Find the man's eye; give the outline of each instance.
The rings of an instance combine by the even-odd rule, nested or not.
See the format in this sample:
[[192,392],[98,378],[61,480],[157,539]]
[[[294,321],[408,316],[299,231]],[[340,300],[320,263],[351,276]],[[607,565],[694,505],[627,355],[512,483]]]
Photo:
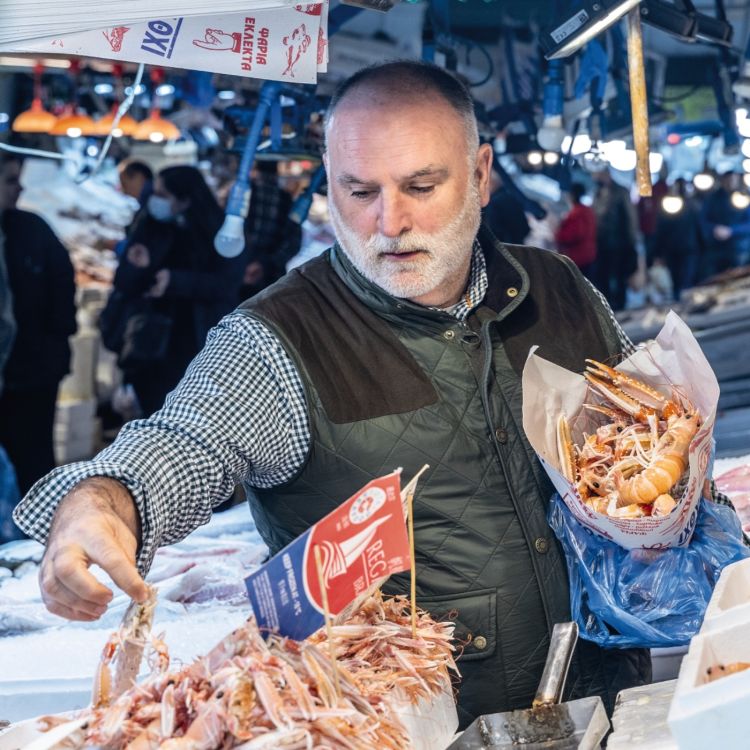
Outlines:
[[366,199],[372,195],[372,191],[366,191],[352,191],[351,196],[357,199]]
[[428,186],[412,186],[411,189],[414,192],[420,194],[427,194],[431,193],[434,189],[435,185],[430,185]]

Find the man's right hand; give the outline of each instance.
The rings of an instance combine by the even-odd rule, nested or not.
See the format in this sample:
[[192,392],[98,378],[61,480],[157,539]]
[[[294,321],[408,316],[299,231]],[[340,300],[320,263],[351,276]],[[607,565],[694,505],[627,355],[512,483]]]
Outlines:
[[43,601],[50,612],[72,620],[92,621],[98,619],[105,611],[113,595],[111,590],[97,581],[89,570],[90,565],[98,564],[127,595],[139,602],[145,601],[148,593],[146,585],[136,569],[135,558],[140,538],[140,519],[132,496],[122,484],[110,478],[90,478],[76,485],[60,503],[54,516],[41,566],[39,577]]

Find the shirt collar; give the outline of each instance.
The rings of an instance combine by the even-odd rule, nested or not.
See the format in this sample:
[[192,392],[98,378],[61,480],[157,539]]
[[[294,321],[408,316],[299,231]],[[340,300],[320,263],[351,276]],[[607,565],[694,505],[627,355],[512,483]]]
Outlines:
[[481,303],[487,293],[488,281],[485,258],[479,242],[475,240],[473,247],[469,278],[466,289],[461,298],[456,304],[446,308],[430,308],[447,313],[461,321],[465,320],[471,311]]

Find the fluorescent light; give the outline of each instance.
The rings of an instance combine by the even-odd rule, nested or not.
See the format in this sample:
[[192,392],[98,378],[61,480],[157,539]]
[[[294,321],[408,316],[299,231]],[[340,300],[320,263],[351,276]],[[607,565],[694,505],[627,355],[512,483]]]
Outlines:
[[161,84],[156,88],[155,93],[159,96],[169,96],[175,93],[175,87],[170,84]]
[[545,164],[552,166],[558,163],[560,157],[558,153],[552,151],[548,151],[544,153],[543,159]]
[[235,91],[229,90],[222,90],[217,93],[218,98],[222,100],[232,100],[236,98],[236,94]]
[[112,93],[113,89],[113,85],[110,83],[99,83],[94,86],[94,90],[96,94],[101,95],[106,95]]
[[666,213],[673,215],[679,213],[684,206],[684,202],[682,198],[678,196],[665,196],[662,201],[662,207]]
[[547,60],[569,56],[615,23],[640,2],[640,0],[599,0],[594,2],[586,1],[576,11],[566,13],[563,17],[555,19],[554,23],[541,34],[540,40]]
[[739,210],[743,210],[747,209],[750,205],[750,197],[746,193],[742,193],[738,191],[734,191],[731,196],[731,202],[734,207]]
[[705,173],[698,173],[693,179],[693,183],[697,190],[705,191],[709,190],[715,185],[715,180],[713,176],[709,174]]
[[530,165],[535,166],[542,164],[543,160],[543,156],[541,152],[537,151],[533,151],[528,154],[527,158]]

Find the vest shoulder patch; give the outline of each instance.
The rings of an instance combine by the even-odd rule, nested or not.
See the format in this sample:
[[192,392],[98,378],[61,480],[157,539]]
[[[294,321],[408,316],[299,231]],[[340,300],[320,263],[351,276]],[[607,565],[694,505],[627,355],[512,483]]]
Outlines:
[[326,253],[284,276],[281,280],[240,306],[270,326],[280,336],[288,351],[305,370],[329,419],[336,424],[344,424],[412,411],[436,403],[438,395],[431,381],[388,325],[357,298],[332,269]]

